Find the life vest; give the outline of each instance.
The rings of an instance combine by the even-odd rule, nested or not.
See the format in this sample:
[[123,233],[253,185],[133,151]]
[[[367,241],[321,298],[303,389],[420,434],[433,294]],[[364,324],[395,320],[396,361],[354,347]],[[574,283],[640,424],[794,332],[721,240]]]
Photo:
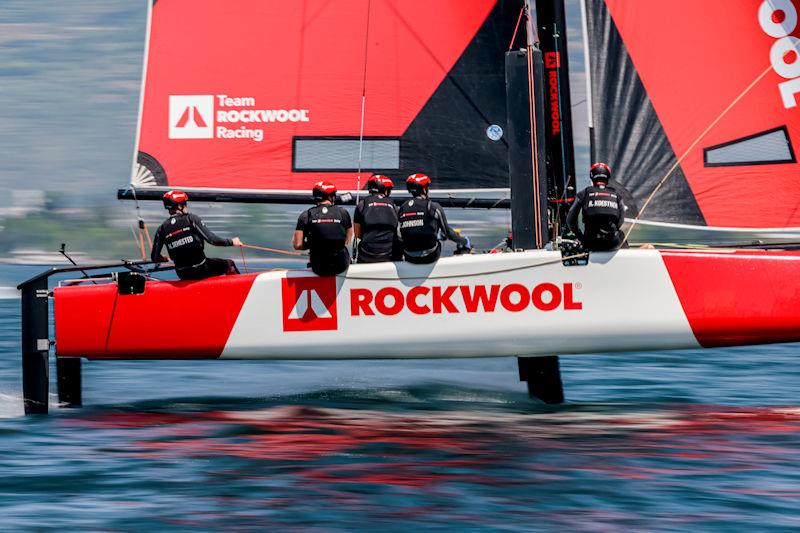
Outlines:
[[319,205],[309,209],[308,244],[311,255],[328,255],[336,253],[345,248],[346,234],[346,229],[343,223],[346,214],[341,207],[330,205]]
[[388,261],[392,260],[398,222],[396,207],[389,199],[376,195],[370,195],[361,202],[358,209],[361,222],[361,239],[359,245],[359,257],[361,262],[369,262]]
[[583,219],[586,233],[596,238],[610,237],[619,230],[619,222],[620,212],[622,208],[619,195],[612,189],[593,186],[588,186],[585,190],[582,208]]
[[369,195],[364,199],[360,210],[363,217],[363,225],[362,230],[366,232],[388,228],[393,230],[396,229],[398,222],[397,212],[393,203],[387,198],[375,195]]
[[438,222],[429,199],[413,198],[403,203],[398,212],[398,221],[404,248],[411,251],[421,251],[435,249],[438,245]]
[[162,226],[165,247],[169,256],[178,268],[190,267],[202,264],[206,258],[204,251],[204,243],[202,238],[188,214],[176,214],[165,220]]

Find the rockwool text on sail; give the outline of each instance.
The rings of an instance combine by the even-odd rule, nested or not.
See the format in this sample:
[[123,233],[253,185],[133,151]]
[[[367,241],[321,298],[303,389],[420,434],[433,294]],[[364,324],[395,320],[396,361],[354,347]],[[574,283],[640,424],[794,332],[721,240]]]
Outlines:
[[[241,122],[245,123],[290,122],[309,122],[309,109],[218,109],[216,112],[216,122],[229,123]],[[256,99],[252,97],[230,97],[226,95],[216,95],[218,106],[222,108],[231,108],[254,107],[256,104]]]

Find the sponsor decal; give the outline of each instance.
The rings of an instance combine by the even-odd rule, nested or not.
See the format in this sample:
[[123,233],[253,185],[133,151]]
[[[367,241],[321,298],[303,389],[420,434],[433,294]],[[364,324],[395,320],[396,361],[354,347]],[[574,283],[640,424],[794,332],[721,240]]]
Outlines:
[[771,37],[777,39],[772,45],[770,51],[770,62],[774,71],[783,78],[787,80],[778,84],[778,88],[784,107],[788,109],[798,106],[797,95],[800,91],[800,39],[791,34],[796,30],[798,22],[798,12],[793,0],[766,0],[761,3],[758,13],[758,19],[762,30]]
[[336,297],[336,277],[308,277],[286,278],[282,279],[282,294],[283,328],[284,332],[297,331],[322,331],[338,329]]
[[545,68],[550,69],[560,68],[560,52],[546,52],[544,55]]
[[497,141],[501,139],[503,135],[503,130],[501,126],[493,124],[487,127],[486,134],[489,139],[493,141]]
[[258,143],[264,140],[266,128],[271,124],[310,122],[309,109],[267,109],[259,107],[255,97],[234,97],[223,94],[217,95],[170,95],[169,100],[169,139],[248,139]]
[[548,73],[548,93],[551,125],[551,135],[554,136],[560,134],[560,124],[561,120],[560,116],[559,93],[559,89],[558,74],[557,70],[550,70]]
[[214,104],[212,95],[170,95],[169,100],[169,139],[206,139],[213,138],[213,120]]
[[503,285],[484,285],[418,286],[406,291],[396,287],[385,287],[375,291],[365,288],[354,288],[350,290],[350,312],[353,317],[378,315],[393,316],[405,311],[418,315],[435,314],[491,313],[503,310],[509,312],[537,311],[546,312],[557,310],[570,311],[581,310],[584,304],[576,299],[574,283],[555,284],[551,283],[541,283],[531,286],[518,283]]

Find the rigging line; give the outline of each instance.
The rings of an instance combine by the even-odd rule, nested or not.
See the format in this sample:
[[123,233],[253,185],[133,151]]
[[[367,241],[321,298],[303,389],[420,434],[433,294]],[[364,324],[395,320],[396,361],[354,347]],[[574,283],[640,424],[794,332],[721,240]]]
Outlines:
[[[368,0],[364,52],[364,64],[362,82],[361,113],[360,120],[358,164],[357,182],[355,204],[358,205],[360,197],[361,185],[361,178],[363,155],[363,144],[365,117],[366,88],[368,61],[369,39],[371,0]],[[357,258],[358,249],[357,244],[357,239],[353,239],[352,250],[353,257]]]
[[709,132],[714,127],[721,121],[724,116],[766,76],[772,69],[772,65],[768,65],[766,69],[737,96],[709,125],[694,141],[678,159],[661,179],[655,188],[647,198],[642,207],[625,234],[626,241],[633,229],[637,224],[639,219],[654,197],[666,181],[680,165],[689,154]]
[[[541,247],[543,243],[541,242],[543,230],[542,226],[541,205],[540,196],[539,163],[537,131],[538,129],[535,110],[535,82],[533,68],[533,47],[528,45],[527,62],[527,66],[529,98],[529,118],[531,129],[533,185],[534,207],[534,220],[535,242],[537,247]],[[509,211],[509,217],[511,217],[510,209]],[[512,243],[513,241],[513,232],[512,234]]]
[[138,233],[132,224],[131,229],[136,245],[136,247],[140,249],[141,257],[142,255],[142,261],[146,259],[144,246],[143,239],[141,233],[136,234]]
[[245,273],[249,273],[249,272],[246,261],[244,251],[245,246],[240,246],[241,257],[243,266]]
[[[537,133],[538,129],[535,110],[536,106],[534,69],[533,64],[533,53],[534,47],[532,43],[533,35],[529,35],[526,39],[527,49],[527,66],[529,101],[529,118],[531,129],[532,168],[533,174],[533,194],[536,202],[534,210],[535,216],[534,224],[536,233],[535,240],[537,247],[542,247],[542,235],[544,231],[542,224],[540,180],[539,157],[538,137]],[[526,33],[532,29],[534,25],[529,3],[525,2],[523,6],[526,16]],[[509,210],[509,227],[513,225],[511,210]]]
[[415,280],[420,279],[427,280],[458,279],[482,276],[499,274],[524,270],[550,265],[561,264],[565,261],[573,259],[588,258],[590,253],[585,252],[568,256],[561,256],[557,259],[542,262],[530,265],[526,265],[491,271],[479,272],[467,274],[457,274],[433,277],[429,276],[367,277],[362,277],[348,276],[345,274],[340,274],[335,277],[347,280],[372,281],[392,281]]
[[520,13],[517,20],[511,40],[508,47],[508,51],[511,51],[515,40],[516,38],[520,23],[525,9],[524,4],[523,6],[520,10]]
[[305,255],[300,252],[277,249],[266,247],[257,246],[245,244],[243,243],[241,246],[242,248],[246,248],[276,253],[280,254],[296,256],[300,256]]

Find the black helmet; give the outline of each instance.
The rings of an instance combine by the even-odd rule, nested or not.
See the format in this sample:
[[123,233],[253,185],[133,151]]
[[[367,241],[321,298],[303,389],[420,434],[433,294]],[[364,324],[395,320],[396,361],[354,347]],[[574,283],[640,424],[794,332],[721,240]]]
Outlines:
[[368,180],[367,184],[367,188],[370,193],[383,194],[387,191],[384,183],[384,179],[389,179],[384,176],[376,174],[373,174]]
[[321,201],[330,200],[332,201],[335,196],[337,190],[335,185],[327,181],[318,181],[314,186],[312,190],[312,195],[315,201]]
[[165,193],[162,198],[163,202],[165,208],[169,210],[175,209],[182,205],[185,205],[189,198],[185,192],[178,190],[172,190]]
[[416,173],[409,176],[406,181],[407,185],[407,190],[415,197],[424,193],[427,189],[431,182],[431,179],[426,174]]
[[590,178],[593,182],[598,181],[603,181],[607,183],[611,180],[611,168],[605,163],[599,162],[592,165],[590,169]]

